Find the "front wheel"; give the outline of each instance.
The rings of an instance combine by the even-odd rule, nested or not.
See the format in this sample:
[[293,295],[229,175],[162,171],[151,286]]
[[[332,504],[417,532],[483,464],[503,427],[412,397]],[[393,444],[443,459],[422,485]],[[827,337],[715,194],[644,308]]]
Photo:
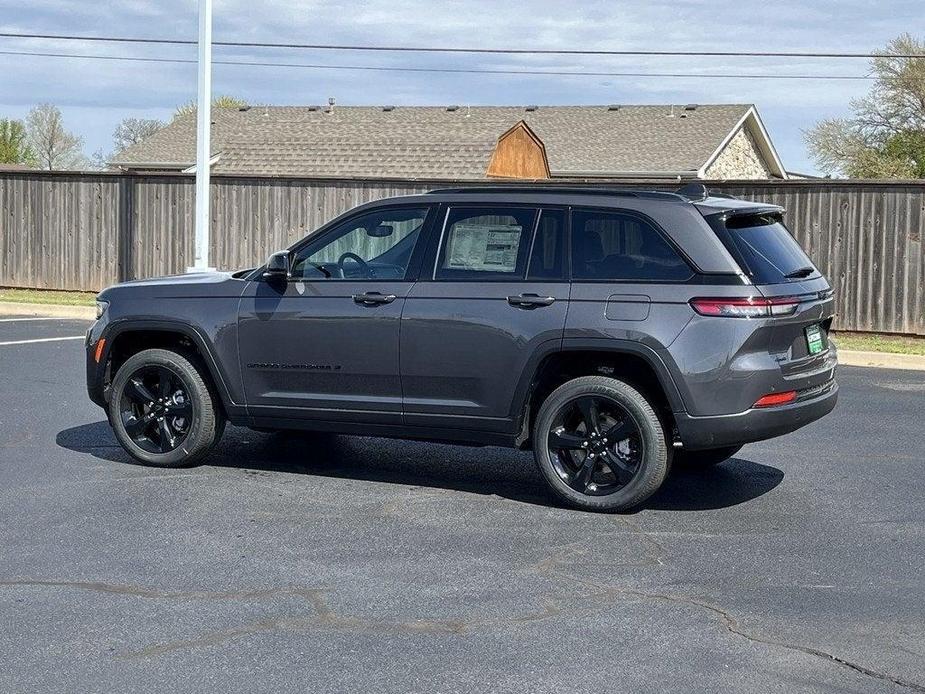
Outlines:
[[587,510],[622,511],[636,506],[656,491],[667,476],[670,454],[663,425],[648,400],[633,387],[616,379],[598,376],[587,376],[574,379],[557,388],[545,401],[539,411],[533,433],[533,450],[539,469],[554,492],[570,504]]
[[109,412],[114,432],[121,445],[134,458],[148,465],[174,467],[191,464],[206,454],[220,438],[224,428],[224,418],[201,372],[185,356],[169,350],[149,349],[133,355],[119,369],[112,384]]

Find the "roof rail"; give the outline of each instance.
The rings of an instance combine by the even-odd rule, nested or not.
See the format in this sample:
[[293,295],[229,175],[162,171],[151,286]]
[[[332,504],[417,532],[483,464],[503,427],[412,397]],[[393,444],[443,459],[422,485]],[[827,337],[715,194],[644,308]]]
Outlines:
[[462,187],[432,189],[426,194],[460,194],[471,193],[482,194],[521,193],[528,194],[535,193],[622,197],[645,198],[652,198],[681,201],[689,201],[686,197],[673,192],[620,189],[610,188],[548,185],[550,184],[522,185],[494,184],[496,185],[478,185]]

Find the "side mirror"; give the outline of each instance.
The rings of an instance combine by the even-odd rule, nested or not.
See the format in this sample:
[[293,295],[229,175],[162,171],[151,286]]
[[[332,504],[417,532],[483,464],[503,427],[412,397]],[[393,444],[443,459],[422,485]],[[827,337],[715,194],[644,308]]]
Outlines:
[[391,236],[394,232],[394,227],[390,225],[379,225],[367,231],[367,236],[374,238],[383,238]]
[[290,256],[289,251],[280,251],[271,255],[268,260],[263,276],[266,280],[288,280],[290,273]]

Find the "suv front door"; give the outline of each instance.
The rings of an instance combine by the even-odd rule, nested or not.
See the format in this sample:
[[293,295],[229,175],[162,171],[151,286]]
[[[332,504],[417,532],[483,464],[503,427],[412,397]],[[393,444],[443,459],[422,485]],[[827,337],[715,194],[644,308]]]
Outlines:
[[401,422],[401,389],[399,369],[399,322],[405,299],[420,262],[432,208],[420,206],[385,207],[355,215],[297,246],[291,253],[291,276],[288,282],[252,281],[245,290],[239,309],[239,353],[248,410],[251,417],[276,417],[397,424]]
[[512,432],[517,413],[511,408],[521,377],[543,351],[555,349],[562,340],[570,289],[565,272],[566,210],[524,206],[452,205],[445,209],[442,235],[435,233],[420,278],[407,296],[401,322],[401,369],[405,423],[440,428]]

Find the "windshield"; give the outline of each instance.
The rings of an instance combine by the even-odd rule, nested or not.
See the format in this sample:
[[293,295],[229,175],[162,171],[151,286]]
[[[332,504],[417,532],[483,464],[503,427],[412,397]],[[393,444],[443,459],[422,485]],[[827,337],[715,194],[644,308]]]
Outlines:
[[708,220],[729,250],[755,284],[771,284],[797,281],[818,276],[819,272],[782,222],[779,213],[762,213],[758,214],[735,215],[725,219],[720,215]]

